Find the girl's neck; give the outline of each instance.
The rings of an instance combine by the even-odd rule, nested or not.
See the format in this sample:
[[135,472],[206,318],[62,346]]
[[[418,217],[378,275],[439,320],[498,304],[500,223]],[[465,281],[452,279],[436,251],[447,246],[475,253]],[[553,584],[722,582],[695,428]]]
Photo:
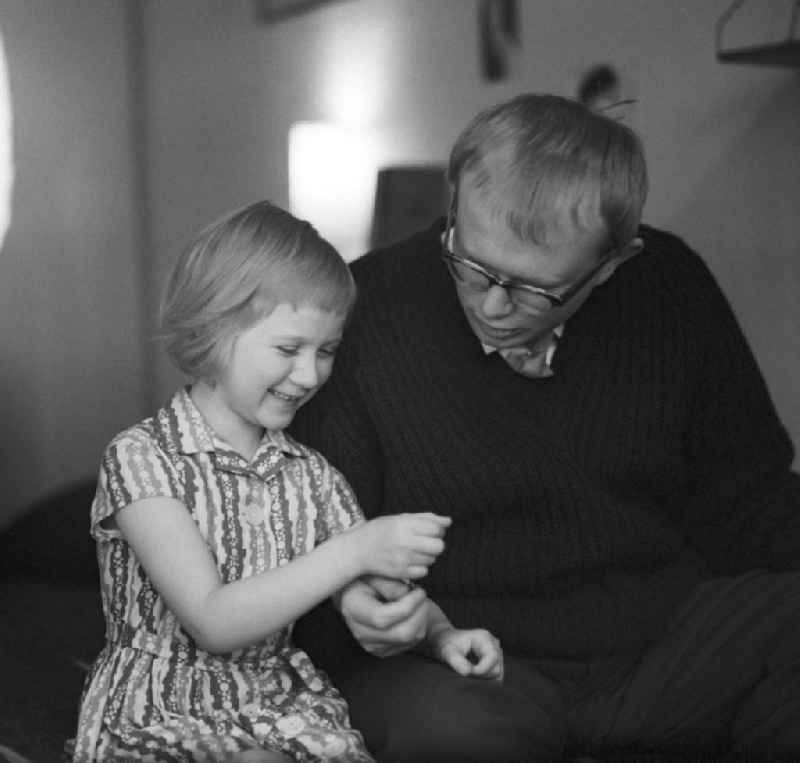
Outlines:
[[265,430],[237,416],[221,403],[218,398],[214,387],[206,381],[201,380],[192,385],[190,391],[190,397],[206,422],[214,432],[228,443],[249,462],[253,457],[264,435]]

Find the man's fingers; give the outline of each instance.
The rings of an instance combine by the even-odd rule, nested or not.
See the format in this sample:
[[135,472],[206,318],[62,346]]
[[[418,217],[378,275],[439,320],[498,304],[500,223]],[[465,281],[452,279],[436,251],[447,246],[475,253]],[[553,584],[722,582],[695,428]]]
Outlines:
[[415,646],[423,639],[425,634],[427,617],[425,607],[419,609],[410,617],[387,628],[375,627],[353,623],[350,628],[359,642],[368,652],[380,656],[387,656],[405,651]]
[[405,624],[407,629],[415,629],[425,622],[427,615],[427,610],[424,606],[428,596],[423,588],[413,588],[407,594],[400,598],[382,605],[374,614],[372,621],[368,624],[381,631],[387,631]]
[[381,631],[391,628],[415,615],[427,598],[426,592],[421,588],[413,588],[405,595],[390,602],[384,602],[378,599],[375,591],[369,588],[373,595],[365,601],[361,599],[357,601],[358,606],[353,606],[343,613],[345,617],[358,623],[363,626]]
[[380,595],[383,600],[387,602],[396,600],[407,594],[410,589],[408,582],[392,578],[388,578],[379,576],[370,576],[364,580]]

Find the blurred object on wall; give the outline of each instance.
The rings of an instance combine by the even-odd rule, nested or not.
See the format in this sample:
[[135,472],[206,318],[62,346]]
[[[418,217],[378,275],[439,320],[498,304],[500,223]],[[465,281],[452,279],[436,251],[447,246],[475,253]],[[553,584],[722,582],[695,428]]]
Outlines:
[[378,173],[370,248],[384,246],[427,227],[438,217],[446,214],[448,201],[448,188],[445,167],[441,165],[409,165],[384,167]]
[[595,110],[601,110],[620,99],[620,81],[615,69],[610,64],[597,64],[584,73],[578,85],[577,99],[586,106]]
[[628,114],[629,108],[637,99],[623,97],[622,87],[619,74],[612,65],[604,63],[592,66],[583,74],[578,83],[576,95],[577,100],[593,110],[604,114],[619,121],[628,121]]
[[517,0],[480,0],[478,11],[479,39],[482,76],[489,81],[497,81],[505,79],[508,75],[511,67],[511,59],[520,42]]
[[11,100],[5,55],[2,40],[0,36],[0,247],[1,249],[10,222],[12,189],[14,172],[13,157],[13,141],[11,107]]
[[307,220],[349,261],[365,252],[368,244],[377,168],[375,135],[371,130],[331,123],[300,122],[292,125],[289,132],[289,189],[290,211],[299,218]]
[[305,13],[321,6],[336,2],[340,2],[344,0],[253,0],[257,19],[264,23],[272,23]]

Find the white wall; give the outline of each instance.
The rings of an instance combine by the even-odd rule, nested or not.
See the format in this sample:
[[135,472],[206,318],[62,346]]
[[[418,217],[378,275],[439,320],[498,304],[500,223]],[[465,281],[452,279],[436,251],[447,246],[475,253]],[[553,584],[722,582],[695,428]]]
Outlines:
[[[652,189],[645,220],[674,230],[704,254],[731,299],[764,370],[779,409],[796,442],[800,442],[800,314],[796,296],[800,282],[800,221],[796,210],[800,196],[800,74],[799,70],[722,64],[715,60],[714,26],[730,0],[521,0],[522,44],[509,79],[498,85],[482,81],[478,61],[476,3],[465,0],[350,0],[332,4],[309,15],[268,26],[258,24],[249,1],[175,0],[146,4],[150,96],[149,123],[153,138],[149,166],[153,212],[154,278],[157,284],[190,231],[225,209],[261,196],[287,205],[287,131],[295,120],[343,119],[341,104],[357,99],[351,115],[370,125],[387,140],[387,153],[400,161],[443,161],[455,134],[478,109],[527,89],[573,95],[579,75],[594,62],[613,62],[622,73],[625,95],[638,98],[630,118],[644,138],[649,157]],[[775,39],[787,32],[791,0],[753,0],[726,27],[725,45]],[[159,393],[165,396],[177,380],[162,360],[157,367]]]
[[96,474],[103,446],[115,432],[144,415],[140,292],[134,224],[125,21],[122,5],[101,0],[50,2],[43,0],[4,0],[0,6],[0,26],[4,39],[14,116],[13,130],[16,171],[10,228],[0,256],[0,446],[0,527],[36,499],[75,480]]

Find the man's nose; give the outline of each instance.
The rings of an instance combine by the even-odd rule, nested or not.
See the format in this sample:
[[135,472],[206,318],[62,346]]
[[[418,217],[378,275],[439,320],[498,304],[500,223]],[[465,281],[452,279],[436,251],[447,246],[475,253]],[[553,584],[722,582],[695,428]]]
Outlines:
[[514,307],[505,288],[496,284],[492,284],[484,295],[481,305],[481,309],[484,316],[491,319],[504,317],[513,311]]

